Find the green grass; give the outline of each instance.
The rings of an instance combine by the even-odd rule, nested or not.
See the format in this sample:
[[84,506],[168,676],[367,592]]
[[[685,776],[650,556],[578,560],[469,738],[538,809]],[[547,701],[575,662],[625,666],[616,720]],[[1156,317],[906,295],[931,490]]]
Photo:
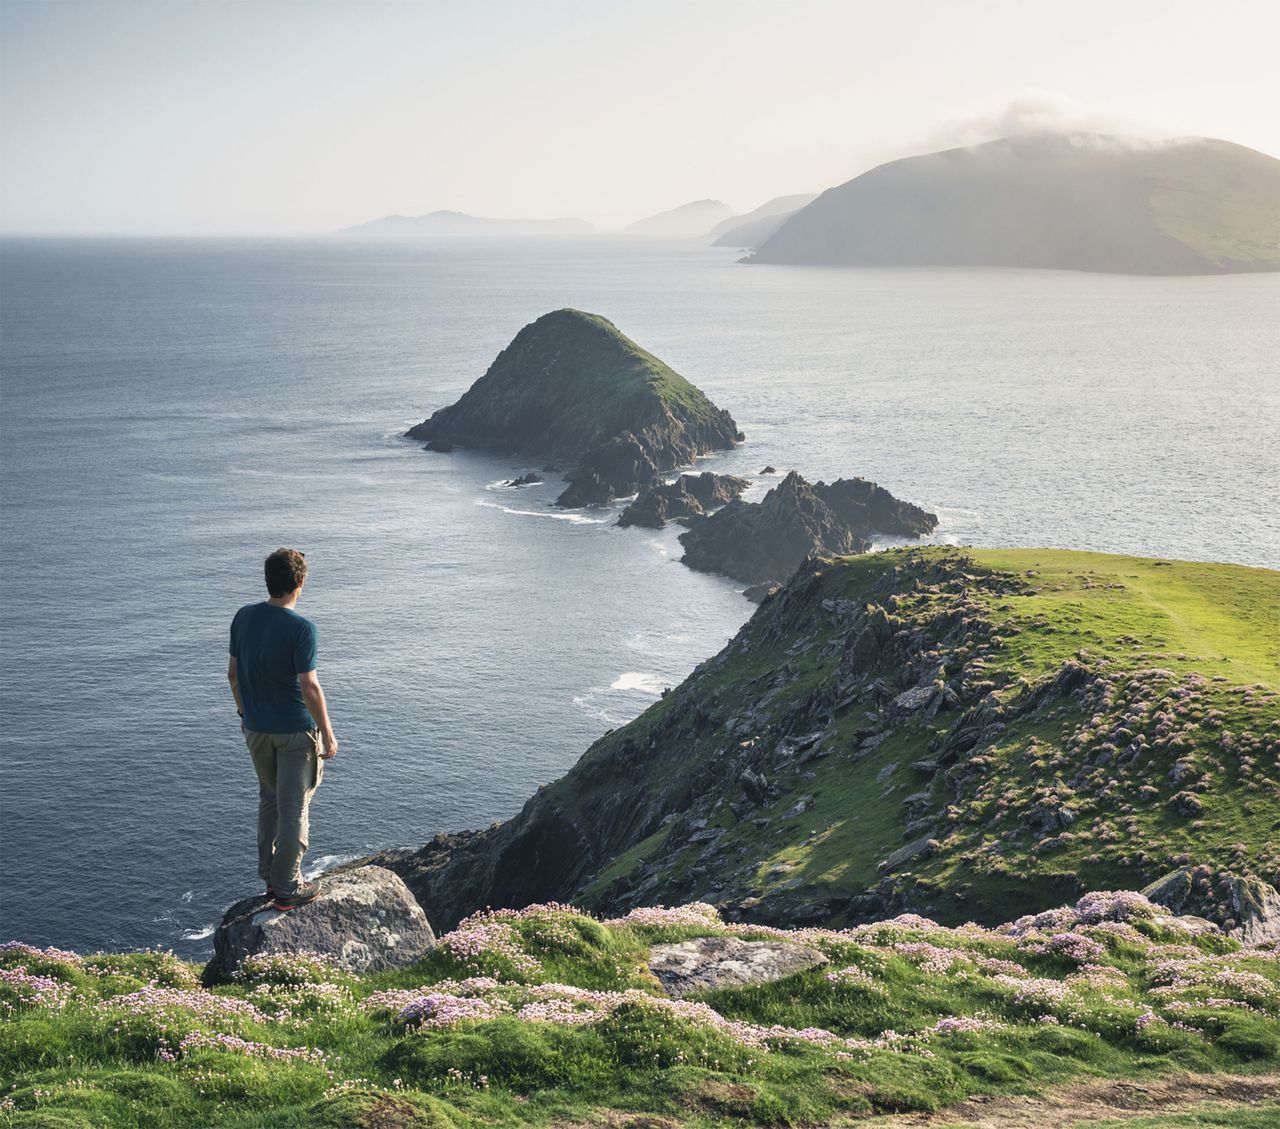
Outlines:
[[[1223,937],[1189,937],[1135,898],[1035,930],[946,929],[918,917],[848,930],[768,931],[724,924],[705,909],[650,911],[603,922],[563,906],[505,911],[465,924],[415,967],[360,978],[306,956],[260,961],[233,983],[200,989],[195,967],[156,953],[87,958],[11,945],[0,951],[0,1126],[148,1127],[383,1126],[455,1127],[592,1122],[602,1108],[651,1115],[690,1125],[822,1125],[842,1117],[939,1108],[975,1094],[1030,1094],[1077,1077],[1147,1079],[1179,1071],[1244,1073],[1274,1067],[1280,1048],[1280,962],[1274,949],[1246,950]],[[668,1004],[645,964],[651,943],[724,933],[791,940],[820,948],[828,964],[772,983],[709,992],[686,1004]],[[1043,950],[1057,927],[1091,949],[1069,957]],[[417,1018],[406,1020],[399,1009],[425,998]],[[459,1004],[487,1011],[446,1018]],[[37,974],[43,1002],[30,995]]]

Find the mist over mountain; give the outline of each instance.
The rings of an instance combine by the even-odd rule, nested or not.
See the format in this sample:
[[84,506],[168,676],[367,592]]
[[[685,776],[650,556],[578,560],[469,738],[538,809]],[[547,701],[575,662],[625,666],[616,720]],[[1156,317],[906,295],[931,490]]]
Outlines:
[[718,200],[704,199],[685,204],[638,220],[626,227],[627,232],[654,235],[704,235],[715,225],[733,216],[732,208]]
[[1226,141],[1198,137],[1156,143],[1111,135],[1042,133],[888,162],[832,189],[784,222],[759,248],[752,262],[839,265],[981,265],[1150,274],[1201,274],[1280,270],[1280,160]]
[[336,234],[347,235],[413,236],[432,235],[469,235],[492,234],[502,235],[579,234],[595,231],[594,225],[584,220],[573,218],[539,219],[511,219],[478,217],[455,211],[439,210],[414,217],[392,215],[340,230]]
[[745,226],[758,224],[771,219],[779,222],[813,201],[817,197],[817,193],[801,193],[773,198],[752,211],[727,218],[716,224],[706,235],[717,239]]

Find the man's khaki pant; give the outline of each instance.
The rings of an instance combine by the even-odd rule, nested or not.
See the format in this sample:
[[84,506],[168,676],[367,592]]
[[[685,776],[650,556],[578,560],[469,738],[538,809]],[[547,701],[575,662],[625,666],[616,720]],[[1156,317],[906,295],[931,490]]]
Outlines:
[[258,864],[260,877],[272,886],[277,896],[293,894],[301,883],[301,861],[308,847],[309,819],[308,810],[311,799],[323,776],[320,736],[317,730],[283,734],[266,733],[245,729],[244,734],[260,786],[258,816]]

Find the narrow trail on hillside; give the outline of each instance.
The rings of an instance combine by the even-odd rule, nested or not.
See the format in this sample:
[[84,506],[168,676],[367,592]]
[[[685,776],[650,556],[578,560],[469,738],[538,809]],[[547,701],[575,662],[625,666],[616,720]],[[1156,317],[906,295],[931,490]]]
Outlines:
[[1077,1082],[1037,1097],[1009,1096],[970,1099],[958,1105],[931,1114],[905,1115],[869,1119],[864,1123],[877,1129],[898,1129],[953,1126],[968,1129],[1069,1129],[1105,1122],[1121,1122],[1150,1117],[1274,1105],[1280,1124],[1280,1072],[1255,1075],[1178,1075],[1155,1080],[1090,1080]]

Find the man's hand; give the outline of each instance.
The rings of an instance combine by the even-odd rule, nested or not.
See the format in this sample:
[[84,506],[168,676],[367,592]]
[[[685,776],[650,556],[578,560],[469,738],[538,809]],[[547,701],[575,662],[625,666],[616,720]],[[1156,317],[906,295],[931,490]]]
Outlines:
[[322,736],[323,752],[321,753],[322,759],[331,759],[336,755],[338,746],[328,714],[326,701],[318,680],[317,673],[314,670],[298,674],[299,684],[304,701]]

